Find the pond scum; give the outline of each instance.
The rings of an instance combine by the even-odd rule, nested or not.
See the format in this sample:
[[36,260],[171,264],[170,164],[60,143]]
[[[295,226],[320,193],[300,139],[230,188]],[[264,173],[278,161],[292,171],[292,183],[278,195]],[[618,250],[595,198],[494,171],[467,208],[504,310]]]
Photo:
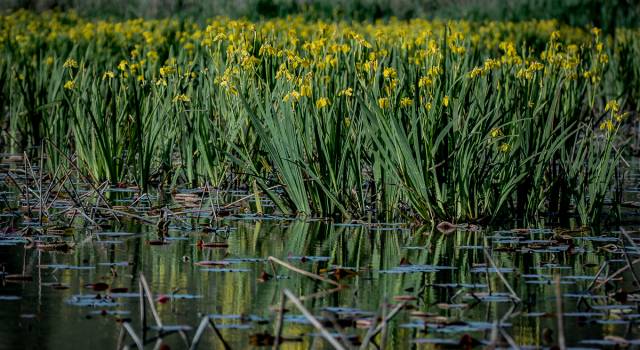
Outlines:
[[41,150],[46,155],[43,166],[52,173],[65,174],[66,169],[77,169],[91,181],[138,187],[142,191],[187,185],[211,188],[244,188],[272,200],[282,214],[320,217],[477,221],[500,217],[534,217],[541,214],[577,215],[582,223],[599,222],[606,204],[613,203],[611,214],[620,202],[620,184],[628,166],[624,161],[627,127],[635,117],[640,93],[640,32],[636,29],[618,29],[613,36],[605,36],[596,28],[570,28],[553,21],[505,22],[428,21],[422,20],[358,23],[309,21],[296,17],[255,22],[217,18],[202,24],[185,20],[92,21],[70,13],[20,11],[0,16],[0,106],[3,129],[2,140],[5,151]]

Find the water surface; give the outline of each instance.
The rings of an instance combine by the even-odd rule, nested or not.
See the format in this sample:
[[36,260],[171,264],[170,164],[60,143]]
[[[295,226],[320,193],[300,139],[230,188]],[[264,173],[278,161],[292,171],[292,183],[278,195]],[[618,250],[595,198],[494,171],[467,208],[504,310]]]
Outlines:
[[[597,348],[613,344],[617,337],[635,339],[634,323],[640,317],[635,296],[618,292],[634,290],[632,274],[624,273],[612,284],[587,290],[626,265],[625,254],[635,260],[639,255],[617,231],[598,235],[588,231],[551,229],[505,230],[459,229],[447,234],[429,229],[417,229],[395,224],[366,225],[237,216],[218,221],[215,232],[188,229],[178,219],[172,222],[165,245],[153,245],[158,236],[156,226],[113,222],[108,229],[69,228],[62,236],[35,236],[24,242],[19,232],[3,234],[0,241],[0,260],[6,273],[31,275],[31,281],[5,281],[0,288],[0,349],[113,349],[117,345],[123,319],[142,335],[139,314],[139,277],[142,272],[148,281],[163,324],[192,326],[193,330],[186,334],[191,338],[203,315],[210,315],[232,348],[252,347],[251,335],[274,332],[276,315],[282,289],[286,288],[299,297],[335,288],[331,285],[302,275],[266,262],[271,255],[299,268],[337,280],[346,288],[304,301],[304,305],[329,326],[331,317],[343,320],[343,332],[363,340],[368,322],[403,301],[408,305],[389,322],[387,348],[453,348],[466,334],[481,342],[490,342],[495,320],[501,320],[499,329],[521,346],[542,347],[557,342],[557,314],[554,276],[560,274],[566,343],[572,347]],[[330,348],[295,307],[287,304],[283,335],[300,341],[284,343],[285,349]],[[75,245],[67,252],[37,249],[37,242],[63,241]],[[198,348],[217,347],[221,345],[213,331],[207,330]],[[184,342],[177,333],[162,338],[164,347],[185,348]],[[198,241],[226,243],[228,247],[206,247]],[[501,279],[493,263],[508,282],[508,287]],[[606,267],[596,281],[596,275],[604,263]],[[484,246],[494,263],[487,261]],[[149,312],[147,322],[154,323]],[[501,338],[499,345],[509,346]]]

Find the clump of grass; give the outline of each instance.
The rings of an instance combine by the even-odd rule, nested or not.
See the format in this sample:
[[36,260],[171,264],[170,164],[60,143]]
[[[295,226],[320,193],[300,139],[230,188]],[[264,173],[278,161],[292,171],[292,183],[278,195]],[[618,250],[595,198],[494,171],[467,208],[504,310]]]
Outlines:
[[77,156],[77,167],[96,181],[138,186],[143,193],[156,186],[168,186],[259,187],[283,213],[302,216],[373,218],[389,220],[401,217],[421,220],[481,221],[504,216],[535,217],[542,214],[579,215],[584,223],[597,221],[619,174],[623,149],[619,131],[635,111],[639,77],[637,30],[620,29],[611,43],[601,31],[562,26],[552,21],[509,23],[440,22],[420,20],[371,24],[310,22],[298,17],[252,22],[218,18],[203,26],[187,21],[169,20],[89,21],[72,14],[19,12],[3,16],[0,28],[0,80],[8,82],[0,91],[0,102],[8,106],[6,142],[15,148],[55,144],[47,161],[52,169],[63,163],[58,149]]

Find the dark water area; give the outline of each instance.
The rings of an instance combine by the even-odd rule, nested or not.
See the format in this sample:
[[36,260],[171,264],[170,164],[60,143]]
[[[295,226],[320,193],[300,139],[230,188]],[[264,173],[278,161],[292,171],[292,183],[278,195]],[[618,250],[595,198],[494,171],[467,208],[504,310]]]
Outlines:
[[[165,325],[185,325],[193,329],[185,334],[192,337],[203,315],[210,315],[231,348],[250,348],[252,334],[273,333],[281,289],[287,288],[300,297],[335,288],[276,265],[277,277],[265,281],[263,272],[274,275],[267,257],[274,256],[298,268],[334,278],[339,270],[344,288],[303,302],[320,320],[332,316],[345,321],[343,333],[363,338],[367,331],[364,325],[386,306],[388,311],[403,300],[408,306],[389,322],[386,348],[439,348],[435,343],[457,343],[465,335],[489,343],[495,320],[502,320],[500,328],[522,347],[539,347],[556,342],[558,325],[554,276],[560,274],[566,343],[575,348],[597,348],[612,343],[618,338],[633,339],[637,333],[637,300],[631,292],[622,298],[622,291],[634,291],[633,278],[628,271],[613,278],[613,284],[587,290],[626,265],[624,254],[635,260],[639,254],[616,231],[596,236],[587,231],[567,231],[546,229],[475,231],[460,229],[447,234],[436,231],[417,231],[398,225],[338,225],[329,223],[277,220],[260,220],[237,218],[220,221],[224,228],[219,233],[187,231],[171,226],[166,245],[150,245],[157,236],[154,226],[121,225],[108,232],[73,230],[63,240],[76,243],[67,253],[28,247],[30,243],[6,236],[0,241],[0,258],[7,274],[30,274],[31,281],[5,281],[0,288],[0,349],[113,349],[117,346],[122,319],[128,319],[140,335],[138,277],[143,273],[149,283],[160,318]],[[300,337],[298,341],[284,343],[283,349],[331,348],[301,314],[290,304],[284,320],[283,336]],[[221,347],[214,331],[206,330],[199,348]],[[179,334],[170,334],[161,341],[172,349],[186,347]],[[521,302],[516,301],[484,253],[484,247]],[[226,242],[229,247],[203,247],[198,240]],[[606,271],[596,278],[603,263]],[[208,267],[195,264],[209,260]]]

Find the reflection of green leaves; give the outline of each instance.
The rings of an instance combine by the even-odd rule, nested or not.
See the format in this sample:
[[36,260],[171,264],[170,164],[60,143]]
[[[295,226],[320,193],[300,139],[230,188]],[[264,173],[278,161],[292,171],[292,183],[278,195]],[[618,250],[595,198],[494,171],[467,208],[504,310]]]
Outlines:
[[[384,301],[391,302],[395,296],[417,296],[417,310],[438,314],[453,321],[472,322],[503,317],[509,305],[501,303],[481,303],[462,309],[439,309],[441,303],[474,304],[476,300],[468,293],[487,293],[489,289],[461,286],[457,284],[491,284],[491,292],[500,293],[505,291],[504,285],[494,273],[470,272],[471,268],[486,263],[483,248],[489,249],[497,266],[546,275],[555,269],[544,269],[544,264],[552,261],[568,269],[562,269],[563,278],[570,281],[572,277],[592,277],[599,266],[609,258],[609,253],[597,251],[602,242],[589,242],[590,232],[571,232],[576,246],[575,254],[564,254],[551,251],[534,253],[502,250],[515,244],[498,242],[509,238],[551,242],[555,239],[551,230],[509,231],[465,231],[461,229],[448,234],[439,233],[431,227],[422,227],[409,230],[390,224],[346,226],[314,221],[290,220],[253,222],[242,220],[227,220],[227,224],[234,228],[228,238],[229,250],[200,249],[193,243],[202,236],[193,234],[186,240],[176,240],[161,248],[144,244],[145,240],[155,236],[155,228],[127,222],[113,227],[114,231],[146,233],[147,237],[132,237],[114,251],[96,250],[93,244],[80,244],[72,254],[59,256],[61,265],[87,265],[86,258],[97,268],[87,278],[94,279],[110,270],[102,263],[129,262],[127,271],[136,277],[140,271],[147,276],[154,293],[169,293],[176,288],[182,288],[178,293],[202,296],[201,298],[158,306],[162,318],[191,325],[198,321],[192,317],[197,312],[227,315],[257,315],[269,318],[269,308],[278,303],[280,293],[283,288],[294,290],[297,295],[309,295],[324,290],[324,284],[277,267],[278,273],[288,278],[259,283],[257,279],[262,271],[272,274],[271,265],[263,261],[234,264],[231,268],[247,268],[250,272],[203,272],[192,262],[206,260],[231,260],[235,258],[264,258],[274,256],[305,270],[320,274],[320,269],[336,265],[361,268],[358,275],[341,281],[349,287],[321,298],[307,299],[304,305],[320,316],[325,307],[348,307],[376,313]],[[547,305],[554,292],[552,285],[526,283],[529,279],[518,273],[505,273],[505,277],[519,296],[536,295],[529,301],[531,310],[542,312],[554,312]],[[390,337],[398,348],[407,348],[417,333],[398,326],[410,320],[408,312],[402,312],[389,326]],[[516,316],[511,321],[514,330],[537,336],[535,325],[546,322],[553,324],[553,319]],[[399,267],[402,257],[414,265],[456,267],[435,272],[412,272],[411,266],[404,266],[406,274],[379,273],[380,269],[389,270]],[[330,261],[315,261],[287,260],[290,253],[297,256],[329,256]],[[78,276],[72,270],[60,276],[61,282],[72,285]],[[59,311],[63,314],[78,312],[71,305],[62,304]],[[114,276],[114,284],[137,282],[121,276]],[[241,348],[245,346],[246,337],[236,337],[231,340]],[[563,285],[563,290],[569,291],[581,285]],[[575,303],[567,303],[567,312],[573,311]],[[232,320],[223,320],[223,324],[238,323]],[[190,262],[182,262],[184,256],[190,257]],[[524,248],[528,243],[516,244]],[[588,284],[590,279],[578,283]]]

